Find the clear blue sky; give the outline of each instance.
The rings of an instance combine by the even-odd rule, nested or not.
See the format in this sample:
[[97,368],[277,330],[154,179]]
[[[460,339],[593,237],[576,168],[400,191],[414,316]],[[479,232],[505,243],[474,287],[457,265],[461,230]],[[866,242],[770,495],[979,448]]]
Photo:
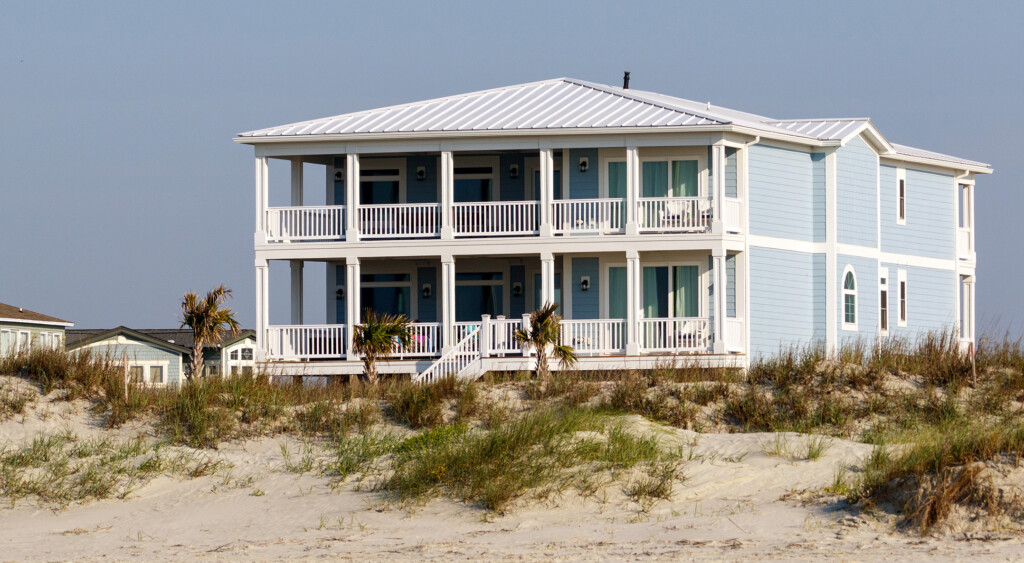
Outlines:
[[[127,326],[146,328],[176,326],[181,293],[226,284],[236,292],[233,304],[246,327],[254,323],[252,148],[231,142],[237,132],[379,106],[562,76],[618,85],[623,69],[632,71],[632,86],[779,118],[868,116],[891,141],[991,163],[997,174],[981,178],[977,189],[979,330],[1024,333],[1020,242],[1024,236],[1024,160],[1020,156],[1024,119],[1024,2],[451,2],[268,2],[60,3],[4,2],[0,35],[0,301],[73,320],[79,328]],[[323,319],[323,269],[309,268],[306,322]],[[279,289],[270,320],[287,321],[287,267],[275,267],[270,283]],[[286,197],[287,185],[278,183],[275,199]]]

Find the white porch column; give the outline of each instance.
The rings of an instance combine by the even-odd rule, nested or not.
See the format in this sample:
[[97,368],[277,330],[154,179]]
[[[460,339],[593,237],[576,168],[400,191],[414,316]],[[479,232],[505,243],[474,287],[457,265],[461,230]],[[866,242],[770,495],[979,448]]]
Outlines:
[[454,195],[454,160],[452,151],[442,151],[440,161],[440,176],[441,180],[440,193],[440,203],[441,239],[446,240],[454,240],[453,217]]
[[266,260],[257,259],[255,263],[256,299],[256,361],[266,361],[267,355],[267,334],[269,311],[269,279],[268,264]]
[[269,189],[268,184],[269,180],[268,161],[267,157],[257,157],[255,160],[255,189],[256,193],[255,202],[255,208],[256,216],[254,240],[255,244],[266,244],[266,235],[267,227],[266,225],[268,194]]
[[360,236],[360,228],[358,219],[359,215],[359,197],[360,167],[358,154],[346,154],[346,180],[345,184],[346,192],[345,206],[346,228],[346,240],[351,241],[359,240]]
[[721,141],[712,146],[712,161],[711,165],[713,185],[712,194],[712,210],[713,218],[711,228],[711,234],[725,234],[725,225],[724,218],[725,206],[724,202],[725,198],[725,146]]
[[291,206],[303,206],[303,161],[301,157],[292,157],[291,162]]
[[554,186],[554,168],[553,153],[552,149],[540,149],[539,156],[540,168],[539,173],[540,177],[539,196],[539,224],[540,236],[544,237],[553,235],[552,231],[551,208],[553,204]]
[[361,314],[360,283],[361,267],[360,258],[350,257],[346,259],[346,276],[345,280],[346,296],[346,358],[352,360],[358,357],[352,349],[354,326],[360,324]]
[[627,175],[626,198],[626,235],[638,235],[637,211],[639,196],[641,192],[641,181],[639,151],[637,147],[626,147],[626,167]]
[[641,284],[641,270],[638,252],[630,249],[626,254],[627,291],[626,346],[626,354],[630,356],[636,356],[640,355],[639,328],[639,323],[641,304],[640,294]]
[[964,277],[963,303],[961,305],[963,308],[964,329],[961,337],[971,340],[973,343],[975,340],[975,276],[972,275]]
[[725,271],[726,253],[724,249],[713,249],[713,267],[712,272],[714,321],[712,329],[714,338],[713,353],[718,354],[726,354],[728,349],[726,338],[726,278]]
[[835,149],[829,149],[825,154],[825,203],[826,209],[825,240],[826,260],[825,283],[826,290],[825,294],[826,344],[829,353],[835,353],[838,348],[838,332],[840,308],[838,297],[840,290],[838,282],[837,223],[838,212],[837,205],[837,157]]
[[300,260],[290,260],[291,284],[291,324],[298,325],[303,324],[303,310],[304,306],[303,283],[303,277],[304,261]]
[[455,333],[454,329],[455,317],[455,262],[453,256],[442,256],[441,263],[441,302],[442,310],[441,314],[442,330],[442,353],[447,352],[457,343],[454,339]]
[[536,307],[538,308],[549,303],[554,302],[555,296],[555,264],[553,254],[548,252],[540,254],[541,268],[541,303]]

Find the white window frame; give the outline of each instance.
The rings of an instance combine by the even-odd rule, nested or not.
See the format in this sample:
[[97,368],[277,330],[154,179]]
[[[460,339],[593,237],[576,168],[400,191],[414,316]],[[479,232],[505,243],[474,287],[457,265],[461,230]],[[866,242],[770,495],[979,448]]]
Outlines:
[[[19,352],[29,352],[32,348],[32,339],[31,332],[27,330],[20,330],[15,333],[15,349]],[[24,339],[24,350],[22,350],[22,339]]]
[[[859,312],[858,283],[855,271],[852,265],[846,265],[840,280],[841,298],[842,330],[847,331],[858,331]],[[846,297],[849,295],[853,297],[854,311],[854,322],[850,323],[846,321]],[[846,289],[845,282],[848,274],[853,276],[854,290]]]
[[710,296],[710,289],[711,281],[706,262],[699,260],[679,260],[675,261],[656,261],[642,262],[639,267],[640,273],[640,286],[637,291],[638,297],[637,303],[640,309],[638,313],[638,319],[647,319],[644,315],[643,274],[644,269],[650,267],[668,267],[668,305],[672,314],[669,318],[689,318],[678,315],[675,309],[675,299],[674,266],[696,266],[698,270],[699,297],[698,302],[698,318],[709,318],[708,303]]
[[901,268],[898,272],[898,327],[904,327],[908,326],[909,308],[909,285],[907,282],[907,270]]
[[[455,155],[453,159],[452,174],[452,189],[456,180],[469,180],[490,179],[490,184],[489,201],[498,201],[501,193],[500,186],[501,177],[500,168],[500,157],[462,156]],[[456,170],[460,168],[481,168],[488,167],[492,170],[489,174],[469,173],[457,173]],[[454,203],[454,191],[451,198]]]
[[[608,170],[610,163],[626,163],[626,158],[624,154],[623,156],[605,157],[600,158],[599,183],[599,199],[609,199],[609,172]],[[628,197],[624,197],[623,200],[628,200]],[[628,176],[627,183],[628,185]]]
[[[696,161],[698,168],[698,193],[697,197],[703,198],[708,197],[708,181],[707,158],[706,156],[692,154],[682,154],[677,156],[665,155],[643,156],[639,159],[640,163],[638,174],[639,178],[639,183],[637,187],[637,198],[644,198],[643,193],[644,180],[643,177],[643,164],[649,162],[666,162],[668,169],[667,179],[668,183],[666,193],[671,192],[672,172],[672,162]],[[665,196],[668,197],[685,197],[683,196]]]
[[[524,167],[527,174],[524,183],[524,188],[523,201],[540,201],[539,187],[535,181],[535,176],[540,170],[539,157],[528,157],[524,159]],[[553,158],[553,173],[562,171],[562,158]],[[562,200],[569,199],[565,185],[565,176],[561,176]],[[537,193],[537,200],[531,197],[533,193]],[[558,188],[553,186],[552,194]],[[521,170],[520,175],[525,171]],[[562,201],[558,200],[552,199],[556,201]]]
[[[898,225],[906,225],[907,205],[907,192],[906,169],[902,168],[897,168],[896,193],[896,221]],[[901,212],[901,203],[902,205],[902,215]],[[901,192],[902,185],[902,194]]]
[[[404,204],[408,202],[407,196],[406,177],[406,159],[402,158],[383,158],[383,159],[360,157],[359,169],[360,173],[359,184],[360,191],[362,181],[398,181],[399,185],[399,189],[398,204]],[[393,176],[369,176],[364,179],[363,174],[369,171],[387,170],[389,169],[397,169],[398,173],[397,178]],[[360,196],[360,205],[372,205],[362,201]]]
[[15,337],[14,333],[9,329],[0,329],[0,356],[9,354],[14,350]]
[[[879,289],[878,293],[879,299],[879,334],[886,337],[889,333],[889,328],[891,325],[891,312],[889,308],[889,277],[887,268],[879,268]],[[883,309],[885,313],[885,325],[882,324],[883,314]],[[885,299],[883,302],[882,295],[883,290],[885,293]]]

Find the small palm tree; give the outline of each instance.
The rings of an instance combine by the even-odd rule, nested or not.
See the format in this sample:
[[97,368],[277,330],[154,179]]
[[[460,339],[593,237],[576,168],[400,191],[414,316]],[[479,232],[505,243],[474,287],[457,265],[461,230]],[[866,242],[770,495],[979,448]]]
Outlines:
[[577,361],[577,355],[573,347],[560,344],[561,340],[561,317],[555,313],[558,307],[557,303],[547,303],[539,309],[531,313],[529,330],[521,329],[516,331],[515,338],[524,348],[533,348],[537,354],[537,376],[543,379],[549,377],[548,355],[550,354],[567,366],[573,366]]
[[186,374],[190,382],[202,377],[204,364],[203,349],[208,344],[215,345],[220,343],[226,335],[236,336],[241,331],[233,310],[222,306],[231,295],[231,290],[221,285],[207,293],[206,297],[201,299],[196,292],[186,292],[181,307],[182,320],[181,327],[190,327],[193,334],[193,347],[190,367],[191,373]]
[[364,313],[364,323],[353,326],[353,348],[355,352],[362,355],[364,364],[364,372],[370,384],[376,384],[378,380],[378,374],[376,366],[376,360],[385,360],[402,348],[409,348],[412,344],[412,337],[409,319],[403,315],[379,314],[367,308]]

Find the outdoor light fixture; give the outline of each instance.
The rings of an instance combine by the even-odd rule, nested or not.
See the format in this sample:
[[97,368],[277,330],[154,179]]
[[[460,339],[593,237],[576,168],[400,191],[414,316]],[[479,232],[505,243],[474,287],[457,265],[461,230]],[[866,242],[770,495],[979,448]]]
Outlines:
[[509,167],[509,179],[517,179],[519,176],[519,164],[511,164]]
[[336,293],[337,299],[341,300],[345,298],[345,289],[342,287],[337,289]]
[[424,284],[422,287],[422,296],[424,299],[428,299],[431,297],[432,293],[432,288],[431,284]]
[[520,297],[522,294],[522,284],[519,282],[514,282],[512,286],[512,297]]
[[579,163],[579,171],[582,173],[586,172],[589,168],[589,157],[581,157]]
[[344,181],[343,171],[339,170],[335,172],[334,178],[335,182],[339,182]]
[[580,287],[581,291],[585,292],[590,289],[590,280],[589,276],[581,276]]
[[416,170],[416,177],[417,181],[424,181],[426,178],[426,168],[423,166],[419,166]]

